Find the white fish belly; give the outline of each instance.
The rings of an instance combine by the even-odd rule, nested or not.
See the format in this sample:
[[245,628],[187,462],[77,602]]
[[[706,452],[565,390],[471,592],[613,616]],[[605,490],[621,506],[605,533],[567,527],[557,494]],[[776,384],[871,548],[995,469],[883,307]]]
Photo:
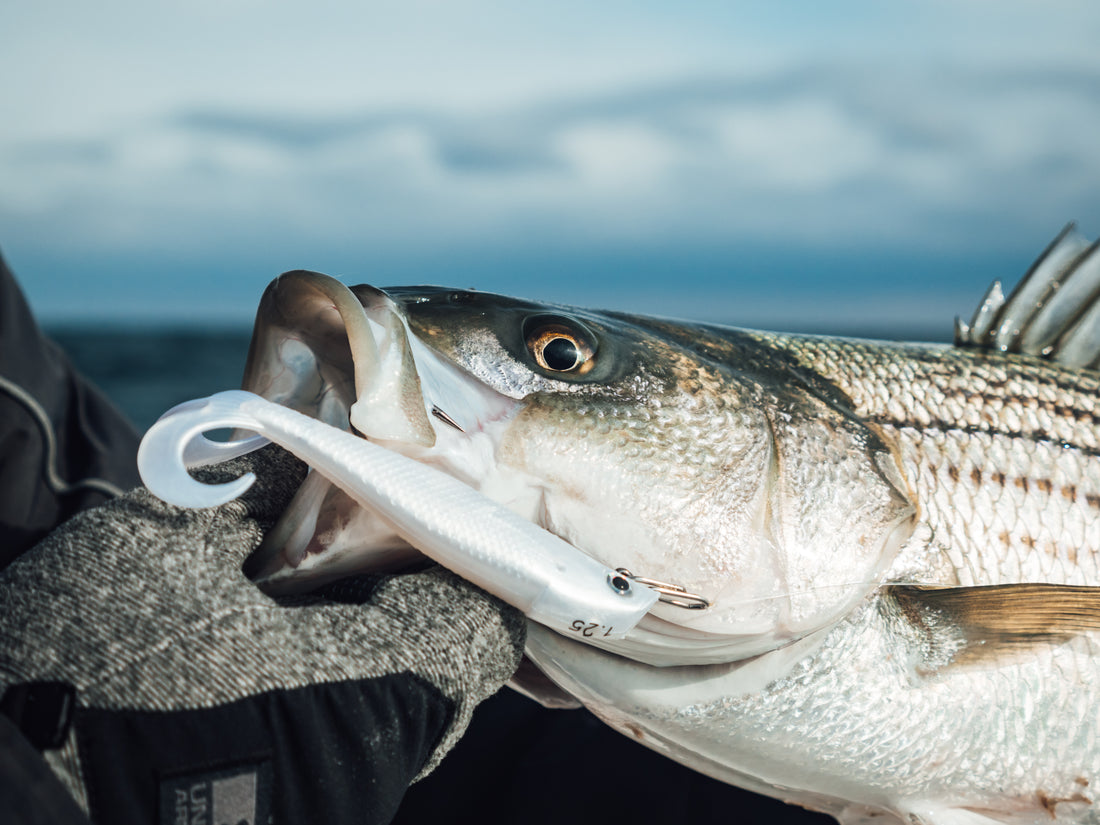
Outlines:
[[1100,678],[1097,642],[1086,637],[1029,651],[995,667],[981,664],[961,665],[924,675],[919,672],[922,654],[918,636],[882,603],[873,603],[827,634],[814,654],[804,657],[786,675],[771,682],[764,656],[752,664],[654,670],[575,645],[542,629],[532,629],[528,654],[568,691],[617,729],[699,771],[751,789],[837,815],[864,810],[936,823],[936,811],[960,810],[1039,821],[1100,822],[1100,812],[1089,802],[1100,783]]

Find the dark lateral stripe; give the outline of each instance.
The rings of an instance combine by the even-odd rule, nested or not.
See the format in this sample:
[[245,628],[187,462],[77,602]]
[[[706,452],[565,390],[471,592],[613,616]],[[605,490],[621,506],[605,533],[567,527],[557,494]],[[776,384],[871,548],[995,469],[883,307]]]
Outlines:
[[[1083,494],[1076,484],[1055,484],[1052,478],[1045,476],[1012,476],[1000,471],[989,471],[977,466],[972,466],[968,478],[972,487],[979,488],[987,481],[1001,487],[1014,486],[1020,489],[1026,494],[1033,488],[1039,492],[1051,497],[1059,496],[1071,502],[1082,501],[1090,507],[1100,510],[1100,494],[1088,493]],[[947,464],[946,470],[951,482],[957,485],[963,482],[960,468],[954,464]],[[1002,533],[1002,541],[1009,542],[1004,537],[1009,534]],[[1027,544],[1029,540],[1022,536],[1023,543]]]
[[955,378],[963,368],[980,377],[991,387],[1003,387],[1011,381],[1056,388],[1066,392],[1094,395],[1100,390],[1100,375],[1093,371],[1074,370],[1055,363],[1032,360],[1017,354],[992,353],[980,355],[974,350],[958,350],[928,351],[917,348],[900,350],[884,348],[880,351],[872,347],[860,347],[867,356],[866,361],[887,365],[908,361],[919,366],[923,375]]
[[[958,371],[940,376],[925,374],[916,376],[905,384],[915,395],[923,385],[930,391],[964,400],[969,404],[1016,404],[1028,409],[1042,409],[1059,418],[1093,424],[1097,422],[1098,390],[1091,390],[1057,384],[1046,384],[1034,386],[1035,382],[1021,378],[1013,378],[1003,381],[994,381],[985,376],[976,376],[984,386],[979,390],[937,381],[938,377],[958,379]],[[1033,384],[1029,392],[1009,391],[1009,385]],[[1053,391],[1068,397],[1065,403],[1043,397]]]
[[1039,398],[1035,396],[1025,396],[1016,394],[996,395],[985,392],[977,392],[960,389],[949,389],[935,388],[947,397],[958,399],[969,406],[979,408],[993,406],[993,401],[1006,405],[1017,404],[1025,410],[1041,410],[1060,420],[1093,427],[1100,425],[1100,418],[1092,411]]
[[[1082,406],[1091,402],[1095,404],[1100,387],[1097,374],[1070,370],[1045,363],[1039,364],[1014,360],[1021,356],[1007,356],[1003,362],[999,354],[980,360],[958,352],[931,353],[919,350],[899,351],[860,346],[861,364],[855,372],[867,380],[883,382],[893,380],[912,386],[926,383],[944,393],[967,392],[963,387],[949,387],[947,382],[956,381],[961,374],[971,375],[984,385],[983,391],[970,393],[990,400],[1031,399],[1045,403],[1040,397],[1040,390],[1048,392],[1052,390],[1068,395],[1081,397]],[[891,376],[889,370],[909,361],[913,372],[907,376],[898,374]],[[1033,387],[1032,393],[1023,395],[1008,390],[1010,385]]]
[[1024,440],[1034,443],[1045,443],[1063,449],[1072,449],[1091,457],[1100,456],[1100,448],[1089,447],[1050,437],[1050,435],[1039,431],[1033,432],[1023,432],[1000,429],[984,425],[963,425],[943,419],[931,419],[927,424],[914,418],[904,419],[897,419],[881,416],[867,419],[878,426],[896,429],[907,429],[922,432],[957,432],[969,435],[985,435]]

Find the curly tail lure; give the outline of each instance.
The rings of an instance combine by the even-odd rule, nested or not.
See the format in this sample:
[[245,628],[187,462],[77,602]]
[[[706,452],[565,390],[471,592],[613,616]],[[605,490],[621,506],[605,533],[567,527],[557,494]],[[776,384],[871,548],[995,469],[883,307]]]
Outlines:
[[[601,638],[619,639],[632,630],[659,598],[659,593],[608,567],[445,473],[351,434],[245,391],[229,391],[184,403],[168,411],[147,432],[138,451],[138,469],[149,490],[168,503],[193,508],[218,506],[241,496],[256,480],[252,473],[223,484],[204,484],[191,477],[186,468],[222,462],[275,442],[303,460],[365,506],[381,514],[404,540],[431,558],[525,613],[531,619],[556,630],[569,631],[582,622]],[[230,426],[258,434],[240,441],[216,442],[205,438],[204,432]]]

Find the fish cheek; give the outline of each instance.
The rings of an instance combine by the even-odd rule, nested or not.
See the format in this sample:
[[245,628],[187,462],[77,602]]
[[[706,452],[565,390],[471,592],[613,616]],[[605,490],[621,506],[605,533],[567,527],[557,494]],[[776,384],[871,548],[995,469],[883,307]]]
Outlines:
[[588,459],[601,436],[598,416],[585,400],[568,398],[560,399],[548,394],[536,393],[526,398],[520,411],[509,425],[497,448],[497,460],[500,465],[530,476],[533,483],[543,489],[545,495],[563,496],[580,501],[599,502],[601,484],[595,489],[585,483]]
[[542,525],[609,565],[627,568],[638,575],[675,583],[712,601],[721,594],[721,610],[691,611],[661,604],[653,611],[668,621],[721,632],[765,632],[773,626],[778,602],[767,599],[778,589],[777,554],[765,531],[766,487],[772,450],[764,415],[729,391],[694,396],[678,391],[649,398],[568,394],[531,396],[510,429],[498,455],[542,488]]

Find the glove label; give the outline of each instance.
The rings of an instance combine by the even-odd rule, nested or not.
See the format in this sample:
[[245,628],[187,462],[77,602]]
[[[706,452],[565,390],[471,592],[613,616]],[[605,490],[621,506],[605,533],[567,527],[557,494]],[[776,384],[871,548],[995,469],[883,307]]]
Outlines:
[[159,798],[159,825],[258,825],[267,825],[270,815],[271,769],[268,761],[214,770],[175,775],[161,780]]

